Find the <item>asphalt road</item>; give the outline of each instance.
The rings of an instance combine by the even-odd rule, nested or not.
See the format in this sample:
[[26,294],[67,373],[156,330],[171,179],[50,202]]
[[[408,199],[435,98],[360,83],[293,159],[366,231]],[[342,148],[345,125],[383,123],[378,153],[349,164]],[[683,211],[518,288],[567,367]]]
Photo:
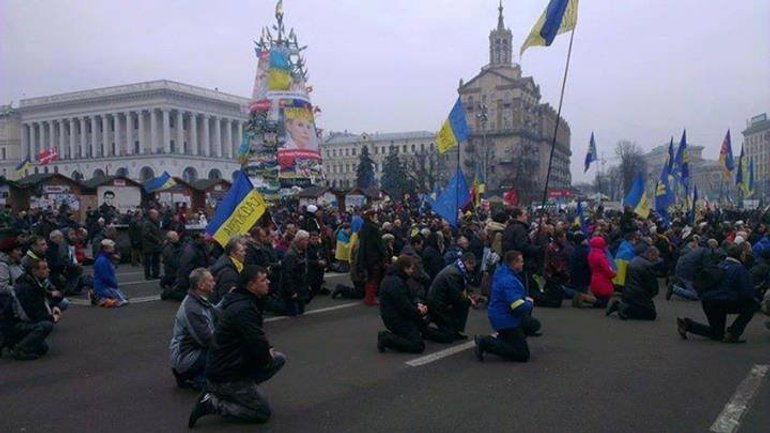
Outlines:
[[[572,309],[568,306],[558,310],[537,309],[536,314],[542,321],[545,336],[529,339],[533,359],[527,364],[508,363],[488,354],[486,362],[478,364],[465,342],[449,346],[429,343],[424,356],[376,352],[376,332],[382,327],[377,310],[353,301],[321,297],[308,306],[313,313],[297,319],[268,319],[266,330],[274,346],[288,355],[287,367],[263,387],[273,409],[273,418],[262,426],[231,424],[217,417],[202,418],[195,430],[207,432],[472,432],[707,432],[755,365],[770,365],[770,332],[762,327],[763,317],[757,316],[746,331],[747,345],[728,345],[696,339],[682,341],[674,329],[676,314],[704,319],[698,303],[658,300],[659,319],[654,323],[628,322],[605,317],[602,311]],[[51,350],[47,356],[31,363],[0,359],[0,432],[187,432],[186,421],[197,393],[177,389],[169,369],[167,349],[177,304],[156,300],[157,281],[145,282],[139,268],[122,267],[118,279],[135,303],[115,311],[73,304],[49,339]],[[770,378],[764,378],[737,432],[770,432]],[[471,311],[467,334],[490,332],[484,310]],[[458,352],[414,367],[406,363],[442,351],[455,346]],[[346,280],[345,276],[326,276],[329,287]]]

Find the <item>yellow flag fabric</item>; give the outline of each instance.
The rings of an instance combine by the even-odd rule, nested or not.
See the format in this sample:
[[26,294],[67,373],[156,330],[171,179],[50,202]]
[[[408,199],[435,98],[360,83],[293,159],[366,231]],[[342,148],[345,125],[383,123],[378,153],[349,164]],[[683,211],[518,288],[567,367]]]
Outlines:
[[640,217],[644,219],[648,218],[650,213],[650,204],[647,198],[646,194],[643,194],[641,200],[637,205],[634,210],[636,214]]
[[289,73],[282,70],[274,69],[269,72],[268,77],[268,90],[289,90],[291,83],[291,77]]
[[449,120],[445,120],[436,138],[436,142],[437,148],[439,153],[444,153],[458,145],[457,140],[452,130],[450,125]]
[[[529,35],[520,49],[520,56],[528,48],[534,46],[547,46],[545,39],[540,34],[546,19],[548,8],[545,9],[533,27]],[[556,34],[560,34],[574,29],[577,23],[578,7],[578,0],[570,0],[565,11],[559,28]]]

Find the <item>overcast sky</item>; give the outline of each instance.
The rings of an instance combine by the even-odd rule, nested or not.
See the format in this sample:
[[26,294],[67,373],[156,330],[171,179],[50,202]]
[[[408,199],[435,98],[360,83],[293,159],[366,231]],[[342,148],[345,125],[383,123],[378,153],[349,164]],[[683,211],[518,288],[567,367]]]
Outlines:
[[[600,155],[610,157],[614,143],[621,139],[634,140],[648,150],[687,129],[689,143],[706,146],[705,157],[715,158],[727,127],[732,129],[734,151],[738,154],[747,118],[770,110],[770,2],[766,0],[582,0],[562,115],[572,127],[573,178],[583,180],[582,163],[591,131],[595,131]],[[0,102],[99,87],[166,78],[244,96],[250,96],[255,67],[252,43],[264,25],[274,23],[274,1],[258,0],[205,1],[201,0],[0,0]],[[285,22],[296,29],[300,42],[309,45],[306,54],[315,103],[324,110],[317,120],[320,128],[356,132],[437,130],[453,104],[459,79],[471,79],[488,60],[488,33],[497,23],[497,0],[284,0]],[[548,1],[544,0],[504,0],[506,26],[513,30],[516,62],[540,85],[544,101],[556,107],[569,37],[561,34],[551,48],[530,48],[521,60],[517,50]]]

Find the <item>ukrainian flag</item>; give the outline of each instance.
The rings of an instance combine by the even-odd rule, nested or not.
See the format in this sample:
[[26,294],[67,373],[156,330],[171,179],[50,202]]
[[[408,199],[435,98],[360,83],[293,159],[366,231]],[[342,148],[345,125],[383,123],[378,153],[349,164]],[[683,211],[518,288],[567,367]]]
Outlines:
[[451,111],[447,120],[443,124],[436,138],[436,143],[439,153],[444,153],[453,148],[458,146],[460,142],[466,141],[469,135],[469,129],[466,121],[464,108],[459,96]]
[[520,50],[520,56],[529,46],[550,46],[557,35],[574,29],[577,21],[578,4],[578,0],[550,0],[546,9],[535,24]]
[[648,218],[650,211],[650,207],[644,189],[644,180],[642,174],[638,173],[630,190],[623,201],[624,206],[630,206],[639,217],[643,218]]
[[176,182],[165,170],[164,173],[159,177],[150,180],[144,184],[144,188],[146,192],[151,193],[162,191],[166,190],[176,185]]
[[589,146],[585,159],[584,166],[584,173],[586,173],[590,167],[591,163],[598,160],[597,150],[593,131],[591,134]]
[[18,178],[24,177],[26,171],[30,169],[31,165],[31,162],[29,158],[27,158],[18,165],[16,167],[16,174]]
[[214,216],[205,231],[224,247],[232,237],[246,234],[264,214],[267,208],[267,204],[265,200],[253,186],[243,170],[241,170],[228,193],[217,208]]

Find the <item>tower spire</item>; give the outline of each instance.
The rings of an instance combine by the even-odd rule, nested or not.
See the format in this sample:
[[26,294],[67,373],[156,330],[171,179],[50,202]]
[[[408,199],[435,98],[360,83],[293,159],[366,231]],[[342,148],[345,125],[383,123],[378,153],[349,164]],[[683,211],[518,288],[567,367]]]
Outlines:
[[497,31],[501,31],[505,30],[503,14],[503,11],[502,0],[500,0],[498,9],[499,11],[498,22]]

